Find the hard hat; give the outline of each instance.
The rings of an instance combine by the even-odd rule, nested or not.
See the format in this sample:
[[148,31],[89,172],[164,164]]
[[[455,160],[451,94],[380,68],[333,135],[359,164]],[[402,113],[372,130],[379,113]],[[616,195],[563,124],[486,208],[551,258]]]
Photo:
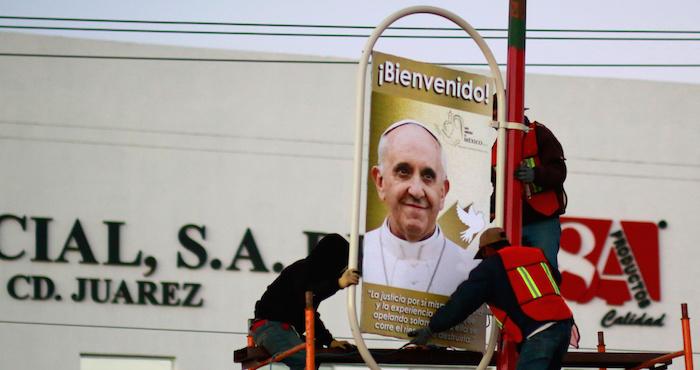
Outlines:
[[508,238],[504,229],[499,227],[494,228],[490,228],[484,231],[480,237],[479,250],[475,255],[475,259],[482,259],[485,257],[483,254],[485,246],[493,244],[499,242],[504,241],[508,241]]

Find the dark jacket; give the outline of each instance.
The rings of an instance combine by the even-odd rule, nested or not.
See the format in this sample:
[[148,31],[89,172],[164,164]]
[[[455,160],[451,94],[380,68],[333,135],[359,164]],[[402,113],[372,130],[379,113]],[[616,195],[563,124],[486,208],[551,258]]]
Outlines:
[[[563,149],[560,143],[549,129],[540,123],[535,121],[534,124],[534,133],[536,137],[537,152],[540,165],[534,168],[535,174],[534,184],[540,187],[544,190],[554,190],[560,207],[551,215],[545,215],[535,210],[527,201],[523,201],[523,209],[522,224],[524,225],[552,218],[557,217],[565,212],[567,200],[563,185],[567,175],[567,171]],[[491,198],[491,210],[492,220],[495,212],[495,193]],[[495,166],[491,173],[491,181],[495,186],[496,176]],[[493,150],[492,165],[496,165],[496,146],[494,145]],[[531,126],[529,119],[525,116],[525,125]]]
[[538,122],[534,122],[538,154],[540,165],[534,168],[535,174],[534,184],[545,190],[553,189],[556,193],[559,204],[559,209],[553,214],[548,216],[540,213],[533,209],[527,201],[523,202],[523,213],[522,224],[526,225],[530,223],[544,220],[553,217],[557,217],[565,212],[566,202],[563,185],[567,174],[563,149],[560,143],[549,129]]
[[317,309],[321,301],[335,294],[339,289],[338,280],[347,266],[348,260],[349,243],[341,236],[337,234],[330,234],[323,238],[305,259],[299,260],[284,269],[267,289],[255,306],[255,318],[272,320],[290,324],[300,333],[305,333],[305,291],[314,291],[315,327],[317,344],[328,346],[334,339],[321,320]]

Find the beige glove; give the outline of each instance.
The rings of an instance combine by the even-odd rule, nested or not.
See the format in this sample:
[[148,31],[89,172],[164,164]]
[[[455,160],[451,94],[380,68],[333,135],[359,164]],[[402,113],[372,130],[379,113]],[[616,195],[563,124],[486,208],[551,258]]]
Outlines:
[[334,349],[338,348],[341,349],[348,350],[353,348],[354,346],[347,341],[340,341],[334,340],[330,343],[329,348]]
[[353,269],[347,269],[338,280],[339,288],[343,289],[351,285],[355,285],[359,283],[360,276],[357,270]]

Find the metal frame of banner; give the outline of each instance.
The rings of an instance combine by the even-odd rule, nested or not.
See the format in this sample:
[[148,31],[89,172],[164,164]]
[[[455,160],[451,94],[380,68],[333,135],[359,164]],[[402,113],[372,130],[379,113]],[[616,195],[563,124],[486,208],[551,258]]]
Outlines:
[[[374,46],[382,33],[394,22],[406,16],[414,14],[431,14],[443,17],[461,27],[477,44],[488,62],[495,85],[498,102],[505,102],[505,97],[503,79],[497,63],[491,51],[483,39],[472,26],[456,14],[440,8],[428,6],[417,6],[406,8],[395,12],[380,23],[371,34],[366,44],[359,62],[356,90],[356,114],[353,179],[353,207],[351,219],[349,263],[349,268],[357,268],[359,263],[359,233],[362,186],[362,163],[365,110],[367,69]],[[496,203],[494,226],[503,227],[504,221],[504,214],[503,209],[505,194],[503,187],[505,180],[506,131],[505,122],[505,109],[501,108],[497,113],[498,129],[497,144],[497,171],[495,195]],[[367,365],[371,368],[376,370],[380,369],[366,346],[359,327],[356,303],[356,297],[357,287],[353,285],[348,288],[347,301],[348,316],[351,330],[360,354]],[[498,334],[498,329],[497,325],[493,325],[486,351],[476,370],[483,370],[488,366],[494,351]],[[498,106],[504,107],[505,103]]]

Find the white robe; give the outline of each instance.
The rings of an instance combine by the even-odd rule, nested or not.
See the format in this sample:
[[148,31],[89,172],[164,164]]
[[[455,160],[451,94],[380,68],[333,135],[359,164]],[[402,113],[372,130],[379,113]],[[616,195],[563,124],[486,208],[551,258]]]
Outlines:
[[417,242],[409,242],[392,235],[386,219],[381,227],[366,233],[364,237],[362,274],[362,278],[365,282],[448,296],[452,294],[460,283],[468,278],[469,272],[480,262],[467,259],[464,249],[446,238],[438,226],[433,234],[428,239]]

